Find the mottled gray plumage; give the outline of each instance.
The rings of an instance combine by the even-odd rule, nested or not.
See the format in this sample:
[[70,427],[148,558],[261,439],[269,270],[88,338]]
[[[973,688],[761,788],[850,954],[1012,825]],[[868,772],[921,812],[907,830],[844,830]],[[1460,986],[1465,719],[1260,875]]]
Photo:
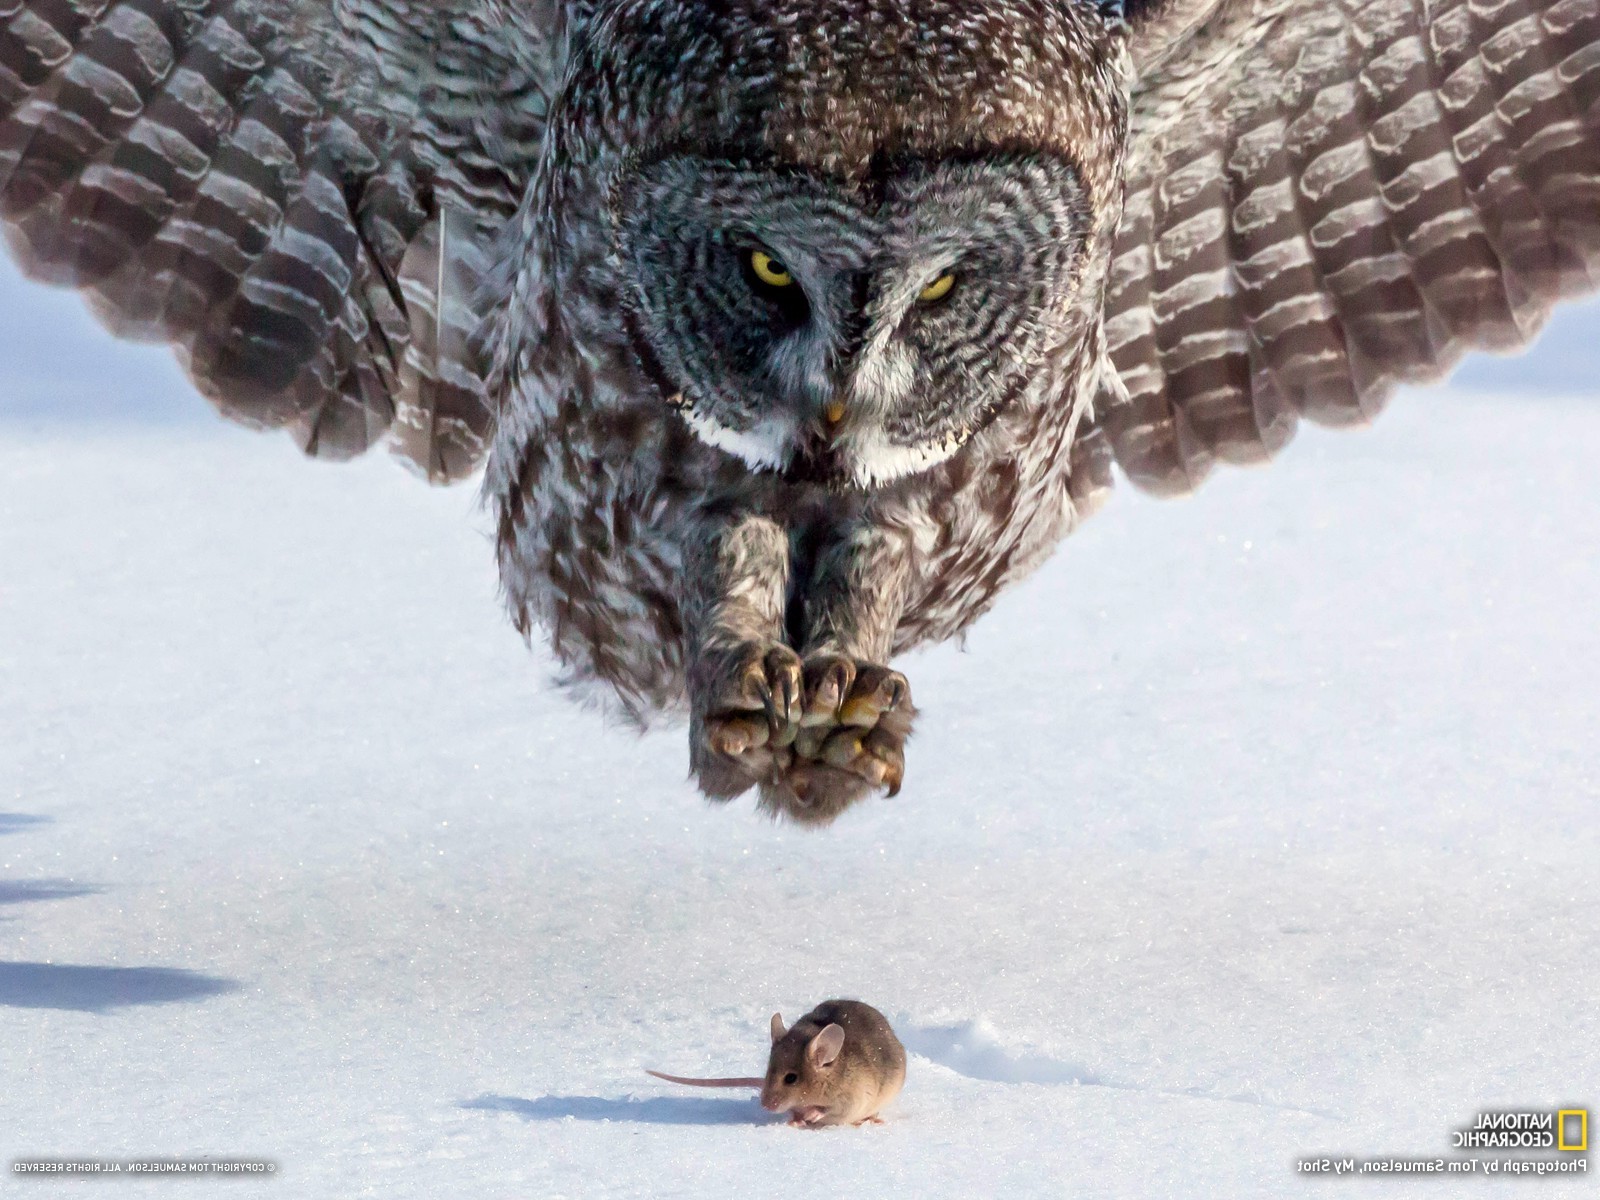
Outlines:
[[233,418],[291,429],[310,452],[342,457],[384,439],[433,479],[459,478],[483,461],[504,591],[519,628],[543,627],[568,677],[642,721],[662,709],[688,712],[693,770],[708,796],[759,790],[770,810],[825,821],[877,785],[898,789],[914,709],[894,654],[960,632],[1104,500],[1114,461],[1141,486],[1167,493],[1191,489],[1215,461],[1257,461],[1282,448],[1299,416],[1336,424],[1369,419],[1393,383],[1438,376],[1466,347],[1521,345],[1557,300],[1600,283],[1600,0],[1138,0],[1125,10],[1073,0],[306,0],[0,0],[0,215],[17,256],[38,277],[79,286],[114,331],[173,343],[200,389]]

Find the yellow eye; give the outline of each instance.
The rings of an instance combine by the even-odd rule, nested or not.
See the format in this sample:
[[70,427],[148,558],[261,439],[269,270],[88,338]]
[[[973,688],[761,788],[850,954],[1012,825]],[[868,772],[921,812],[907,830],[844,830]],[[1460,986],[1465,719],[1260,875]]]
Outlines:
[[776,288],[784,288],[793,284],[793,277],[782,264],[764,251],[756,250],[751,252],[750,265],[757,279],[765,285]]
[[954,274],[947,272],[934,280],[921,290],[918,297],[921,302],[930,303],[943,299],[952,289],[956,281]]

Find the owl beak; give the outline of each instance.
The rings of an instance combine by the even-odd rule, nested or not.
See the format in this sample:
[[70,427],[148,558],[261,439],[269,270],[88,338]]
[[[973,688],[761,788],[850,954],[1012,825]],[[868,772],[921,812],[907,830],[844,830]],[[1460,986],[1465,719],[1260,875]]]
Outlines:
[[791,481],[831,485],[843,482],[849,477],[842,460],[842,437],[848,425],[849,408],[843,398],[834,396],[822,403],[815,416],[800,433],[784,473]]
[[842,400],[834,398],[825,405],[822,415],[823,419],[823,434],[827,441],[832,442],[836,439],[842,427],[846,411],[846,406]]

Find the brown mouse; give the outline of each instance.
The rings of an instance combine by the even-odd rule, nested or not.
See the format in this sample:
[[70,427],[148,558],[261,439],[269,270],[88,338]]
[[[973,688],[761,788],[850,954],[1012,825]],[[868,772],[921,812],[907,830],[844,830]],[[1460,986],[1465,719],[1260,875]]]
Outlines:
[[808,1128],[879,1121],[879,1112],[898,1095],[905,1081],[906,1051],[881,1013],[870,1005],[854,1000],[830,1000],[823,1003],[786,1030],[780,1013],[773,1015],[771,1025],[772,1044],[765,1078],[694,1079],[647,1071],[650,1075],[672,1082],[696,1086],[760,1088],[762,1106],[772,1112],[790,1112],[789,1125]]

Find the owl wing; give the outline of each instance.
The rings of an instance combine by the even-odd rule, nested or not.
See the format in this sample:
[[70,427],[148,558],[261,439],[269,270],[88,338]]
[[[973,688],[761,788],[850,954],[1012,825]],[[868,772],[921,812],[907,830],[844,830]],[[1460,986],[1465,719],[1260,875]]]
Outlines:
[[32,277],[81,288],[98,317],[118,335],[172,344],[196,386],[228,416],[258,427],[287,427],[307,452],[342,459],[384,439],[433,481],[461,477],[481,458],[491,420],[472,336],[480,321],[472,302],[496,229],[517,206],[535,155],[565,30],[560,0],[0,0],[0,219],[12,250]]
[[1216,460],[1247,462],[1269,457],[1290,438],[1300,415],[1333,426],[1365,422],[1397,383],[1437,379],[1470,347],[1510,349],[1528,341],[1556,302],[1600,285],[1600,0],[1158,0],[1132,9],[1134,62],[1127,195],[1107,292],[1107,346],[1128,395],[1102,398],[1097,418],[1123,471],[1148,491],[1177,494],[1195,487]]

